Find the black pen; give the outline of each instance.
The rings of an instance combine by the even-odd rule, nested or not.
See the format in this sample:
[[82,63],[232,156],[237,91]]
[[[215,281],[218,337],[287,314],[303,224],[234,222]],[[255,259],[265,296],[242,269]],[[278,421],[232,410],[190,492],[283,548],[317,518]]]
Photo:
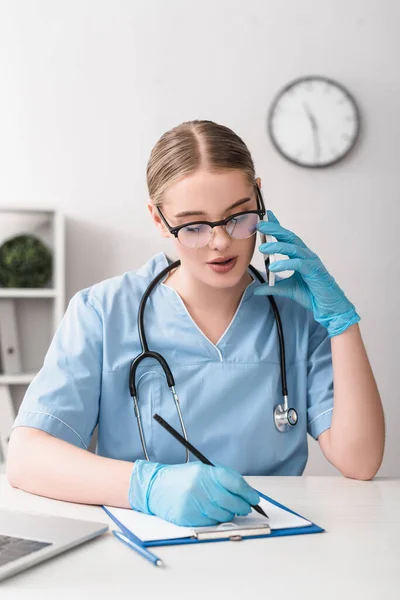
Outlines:
[[[161,425],[178,441],[186,448],[197,458],[203,463],[214,467],[215,465],[212,463],[199,451],[188,441],[178,432],[161,417],[157,414],[153,414],[153,418]],[[268,516],[264,511],[259,505],[250,505],[254,510],[260,514],[268,518]]]

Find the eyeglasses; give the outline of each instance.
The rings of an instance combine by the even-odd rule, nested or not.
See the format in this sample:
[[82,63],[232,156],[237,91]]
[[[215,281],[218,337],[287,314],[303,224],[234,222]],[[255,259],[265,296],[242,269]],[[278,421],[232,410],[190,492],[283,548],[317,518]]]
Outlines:
[[236,213],[225,219],[213,222],[205,221],[192,222],[171,228],[158,206],[157,210],[162,220],[170,233],[174,235],[183,246],[189,248],[200,248],[205,246],[209,243],[214,227],[222,226],[227,233],[234,239],[247,239],[256,233],[258,224],[265,214],[265,208],[259,188],[255,185],[258,209]]

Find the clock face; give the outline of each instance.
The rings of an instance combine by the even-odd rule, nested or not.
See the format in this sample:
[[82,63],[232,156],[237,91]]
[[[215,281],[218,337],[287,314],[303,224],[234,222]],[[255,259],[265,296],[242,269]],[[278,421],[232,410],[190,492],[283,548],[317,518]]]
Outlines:
[[339,84],[333,80],[317,76],[311,76],[298,79],[286,86],[276,97],[271,107],[268,118],[268,131],[274,145],[283,156],[297,165],[307,167],[323,167],[334,164],[343,158],[353,147],[359,134],[360,120],[358,108],[352,96]]

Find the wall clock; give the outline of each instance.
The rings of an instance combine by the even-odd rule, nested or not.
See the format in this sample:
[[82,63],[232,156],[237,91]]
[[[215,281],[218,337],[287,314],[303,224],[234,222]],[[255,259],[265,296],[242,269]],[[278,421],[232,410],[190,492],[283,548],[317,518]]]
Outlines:
[[308,76],[294,80],[283,88],[274,99],[268,115],[268,132],[274,146],[286,159],[299,166],[313,168],[327,167],[341,161],[354,147],[360,132],[360,112],[352,95],[338,82],[323,76]]

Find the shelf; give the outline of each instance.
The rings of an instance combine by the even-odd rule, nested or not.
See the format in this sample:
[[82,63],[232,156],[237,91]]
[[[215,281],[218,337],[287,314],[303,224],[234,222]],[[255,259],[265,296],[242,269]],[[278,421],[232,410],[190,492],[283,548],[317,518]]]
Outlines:
[[34,214],[41,214],[46,213],[53,214],[57,211],[51,208],[45,207],[39,207],[33,208],[29,206],[5,206],[1,205],[0,208],[0,212],[11,213],[22,214],[20,215],[29,214],[27,215]]
[[[0,306],[1,316],[0,339],[3,343],[1,355],[0,376],[0,466],[7,453],[8,443],[16,412],[23,400],[27,387],[32,382],[43,363],[53,337],[65,313],[66,296],[65,283],[65,217],[60,211],[44,207],[10,207],[0,206],[0,246],[7,240],[22,234],[32,235],[39,239],[52,253],[52,268],[48,281],[40,288],[26,288],[18,287],[18,280],[9,283],[15,283],[16,288],[9,288],[0,283]],[[6,351],[13,347],[17,354],[11,358],[18,360],[10,360]]]
[[0,299],[3,298],[55,298],[57,295],[57,290],[53,289],[39,288],[0,288]]
[[31,373],[5,374],[0,374],[0,385],[24,385],[28,384],[32,381],[36,374],[35,372]]

